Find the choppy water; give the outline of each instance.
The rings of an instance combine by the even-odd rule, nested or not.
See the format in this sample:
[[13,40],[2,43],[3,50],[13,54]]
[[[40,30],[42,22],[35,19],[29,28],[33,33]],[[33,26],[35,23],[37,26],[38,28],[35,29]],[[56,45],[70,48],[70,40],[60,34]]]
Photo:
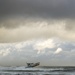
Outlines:
[[46,67],[32,68],[18,67],[0,67],[0,75],[75,75],[75,67]]

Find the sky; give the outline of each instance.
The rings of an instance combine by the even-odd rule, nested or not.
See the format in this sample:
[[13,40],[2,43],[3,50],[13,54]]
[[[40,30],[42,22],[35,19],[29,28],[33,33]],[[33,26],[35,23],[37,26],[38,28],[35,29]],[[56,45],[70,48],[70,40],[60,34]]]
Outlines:
[[[75,0],[5,0],[0,0],[0,61],[0,65],[4,66],[15,65],[25,65],[26,62],[41,62],[41,65],[58,66],[75,66],[75,59],[74,61],[75,55],[75,24]],[[8,60],[5,65],[4,61],[7,60]],[[48,59],[43,59],[46,58]],[[18,62],[19,60],[19,64]]]

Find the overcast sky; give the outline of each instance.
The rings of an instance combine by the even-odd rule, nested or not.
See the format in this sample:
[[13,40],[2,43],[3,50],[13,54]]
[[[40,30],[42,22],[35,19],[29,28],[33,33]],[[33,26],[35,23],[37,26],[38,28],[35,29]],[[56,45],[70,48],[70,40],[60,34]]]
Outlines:
[[[30,39],[43,37],[44,38],[49,38],[55,36],[56,38],[56,36],[64,39],[68,39],[74,41],[75,39],[75,24],[74,26],[75,22],[75,0],[11,0],[3,1],[5,0],[0,0],[0,42],[14,42],[28,40]],[[66,36],[67,35],[69,36]]]
[[47,15],[47,17],[51,17],[54,18],[52,17],[56,18],[54,17],[59,18],[68,18],[75,17],[75,13],[74,15],[75,11],[75,1],[73,0],[8,0],[6,1],[0,0],[0,16],[5,17],[13,15],[17,15],[15,16],[20,15],[27,15],[28,13],[28,16],[37,16],[35,15],[39,16],[43,16]]
[[[36,45],[39,41],[39,45],[38,44],[36,48],[35,49],[34,45],[24,45],[25,51],[24,50],[22,47],[21,49],[21,53],[23,54],[20,54],[23,58],[19,58],[21,59],[17,61],[19,61],[23,59],[23,61],[24,63],[18,64],[21,65],[25,63],[26,60],[27,61],[29,59],[30,55],[28,55],[31,52],[32,52],[32,56],[34,54],[35,59],[37,58],[41,62],[44,61],[44,59],[42,61],[40,60],[42,59],[40,58],[46,58],[46,55],[47,55],[47,59],[48,58],[50,57],[51,60],[48,62],[53,61],[51,62],[53,66],[55,63],[52,62],[56,62],[56,63],[60,62],[60,60],[61,58],[63,63],[59,65],[67,65],[67,64],[68,63],[68,65],[75,65],[75,61],[72,59],[71,58],[75,57],[75,55],[72,53],[75,53],[75,44],[74,46],[75,38],[75,0],[0,0],[0,43],[2,44],[3,42],[3,46],[1,44],[0,48],[0,53],[1,57],[0,58],[2,64],[4,60],[2,59],[6,58],[8,59],[10,55],[10,59],[14,59],[13,60],[9,60],[9,62],[14,61],[17,59],[17,56],[19,53],[18,48],[19,47],[15,48],[15,45],[12,44],[17,42],[20,43],[22,45],[20,42],[26,43],[26,41],[29,41],[28,43],[32,44],[33,43],[29,42],[36,39]],[[47,47],[44,46],[44,44],[45,42],[44,42],[40,43],[39,40],[40,42],[43,38],[46,42],[47,40],[46,44],[51,45],[53,44],[47,41],[48,39],[51,39],[55,41],[52,42],[56,45],[52,47],[53,48],[47,46]],[[56,43],[56,42],[57,41],[51,38],[55,38],[54,37],[63,40],[60,42],[64,43],[62,42],[69,41],[64,44],[60,44],[62,45],[58,47]],[[43,46],[45,47],[43,49],[42,47],[42,52],[38,51],[36,53],[36,50],[40,50],[38,48]],[[47,52],[48,52],[49,50],[50,54],[49,56]],[[24,56],[23,52],[26,52],[27,52]],[[64,59],[63,58],[64,54],[66,58]],[[28,58],[24,58],[27,56],[25,55],[27,54]],[[45,62],[46,66],[48,63]],[[17,62],[16,60],[16,62],[13,63],[16,64]],[[16,54],[14,53],[16,50]],[[69,56],[70,54],[70,57],[66,57]],[[61,43],[59,42],[58,42],[59,44]],[[7,44],[7,45],[5,44],[6,42]],[[72,54],[69,53],[71,52]],[[39,54],[41,53],[42,55]],[[33,58],[32,60],[34,61]],[[57,60],[52,60],[55,59]],[[13,48],[14,46],[14,50]],[[28,51],[29,50],[29,52],[26,51]],[[42,53],[43,51],[43,55]],[[46,53],[44,53],[45,51]],[[37,53],[37,57],[36,55]],[[66,62],[69,61],[69,63],[68,62]],[[57,55],[58,54],[60,55]],[[30,50],[31,49],[31,51]]]

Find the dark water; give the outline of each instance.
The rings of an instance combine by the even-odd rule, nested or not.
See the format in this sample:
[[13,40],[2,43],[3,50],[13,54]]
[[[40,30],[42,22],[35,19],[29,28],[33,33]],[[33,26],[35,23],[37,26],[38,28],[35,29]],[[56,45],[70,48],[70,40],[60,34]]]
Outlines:
[[25,68],[24,66],[22,67],[0,67],[0,75],[75,75],[75,67],[46,67],[32,68]]

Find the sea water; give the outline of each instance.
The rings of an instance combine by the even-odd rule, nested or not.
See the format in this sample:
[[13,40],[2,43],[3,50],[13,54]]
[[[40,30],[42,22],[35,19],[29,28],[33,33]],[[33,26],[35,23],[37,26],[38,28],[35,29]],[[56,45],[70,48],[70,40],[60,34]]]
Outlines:
[[27,68],[23,66],[21,67],[0,67],[0,75],[75,75],[75,67],[42,67],[34,68],[36,67],[32,68]]

